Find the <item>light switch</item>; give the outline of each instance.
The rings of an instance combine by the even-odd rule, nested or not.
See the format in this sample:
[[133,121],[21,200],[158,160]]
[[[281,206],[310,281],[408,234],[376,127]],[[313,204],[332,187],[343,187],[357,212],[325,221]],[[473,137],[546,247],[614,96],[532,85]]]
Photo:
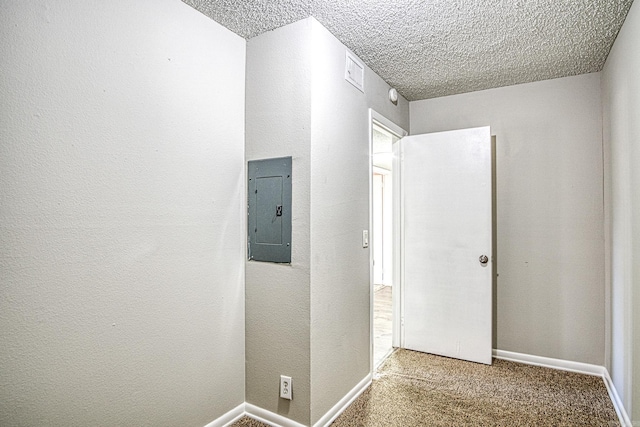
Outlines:
[[368,230],[363,230],[362,235],[362,247],[364,248],[368,248],[369,246],[369,235]]

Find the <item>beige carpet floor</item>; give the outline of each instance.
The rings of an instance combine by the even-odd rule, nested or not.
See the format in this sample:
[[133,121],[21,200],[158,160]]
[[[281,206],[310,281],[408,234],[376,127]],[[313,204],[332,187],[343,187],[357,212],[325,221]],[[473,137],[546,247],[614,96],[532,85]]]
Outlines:
[[[590,426],[607,427],[620,425],[602,379],[598,377],[578,374],[498,360],[489,366],[405,350],[398,350],[384,362],[372,384],[363,393],[331,426],[335,427],[368,426],[553,426]],[[262,427],[266,425],[245,417],[233,425],[247,427]]]

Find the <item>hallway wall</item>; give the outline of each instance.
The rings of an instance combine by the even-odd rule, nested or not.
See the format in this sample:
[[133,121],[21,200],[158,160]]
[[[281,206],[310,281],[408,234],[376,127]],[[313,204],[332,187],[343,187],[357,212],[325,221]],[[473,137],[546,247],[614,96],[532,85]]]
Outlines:
[[172,0],[108,1],[33,0],[28,2],[3,0],[0,16],[0,365],[0,425],[87,426],[93,425],[166,426],[203,426],[244,402],[244,191],[243,166],[245,41],[181,2]]
[[605,363],[606,296],[604,282],[604,264],[602,124],[600,96],[600,73],[594,73],[421,101],[411,102],[411,134],[415,134],[489,125],[496,138],[497,198],[497,333],[494,344],[497,349],[600,365]]
[[408,129],[409,103],[400,96],[397,107],[388,100],[389,85],[365,65],[364,94],[344,79],[346,47],[318,22],[312,19],[313,49],[313,68],[311,115],[311,370],[311,422],[316,422],[370,372],[370,248],[362,248],[362,231],[369,229],[370,211],[369,183],[372,178],[369,149],[369,107],[373,109],[401,127]]
[[[362,248],[362,230],[369,229],[369,192],[370,164],[368,135],[370,106],[403,126],[408,126],[409,103],[403,98],[396,107],[388,101],[389,86],[367,67],[365,71],[365,94],[344,80],[346,48],[312,17],[251,38],[247,44],[247,95],[246,160],[286,156],[293,156],[293,212],[292,263],[288,265],[246,261],[246,300],[247,402],[306,425],[314,424],[369,373],[370,369],[370,276],[369,249]],[[278,389],[280,374],[293,376],[293,401],[279,399]]]

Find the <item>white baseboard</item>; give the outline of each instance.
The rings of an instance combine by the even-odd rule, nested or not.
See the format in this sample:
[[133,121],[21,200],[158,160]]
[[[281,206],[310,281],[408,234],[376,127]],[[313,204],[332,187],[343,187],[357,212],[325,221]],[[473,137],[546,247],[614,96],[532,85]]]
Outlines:
[[607,369],[603,366],[570,361],[559,359],[544,357],[494,349],[493,356],[497,359],[506,360],[531,365],[590,375],[599,376],[603,379],[609,395],[620,422],[623,427],[631,427],[632,423],[621,401]]
[[304,425],[285,417],[251,404],[247,403],[245,405],[245,412],[247,416],[254,419],[274,427],[305,427]]
[[207,424],[205,427],[222,427],[230,425],[238,420],[244,415],[245,411],[245,402],[239,405],[225,414],[213,421]]
[[609,372],[605,368],[605,375],[603,375],[603,379],[605,383],[606,387],[621,424],[624,427],[632,427],[633,425],[630,418],[627,413],[624,407],[611,378]]
[[589,364],[539,356],[525,354],[501,350],[493,350],[493,357],[504,360],[512,361],[525,364],[544,367],[583,374],[599,376],[603,376],[605,369],[603,366]]
[[[280,415],[251,404],[245,402],[217,419],[206,425],[205,427],[223,427],[231,425],[245,415],[256,420],[274,427],[307,427],[302,424]],[[371,383],[373,375],[369,374],[364,378],[317,422],[314,425],[314,427],[324,427],[330,425]]]
[[372,374],[369,373],[348,393],[339,401],[322,417],[314,424],[314,427],[324,427],[329,425],[367,388],[372,383]]

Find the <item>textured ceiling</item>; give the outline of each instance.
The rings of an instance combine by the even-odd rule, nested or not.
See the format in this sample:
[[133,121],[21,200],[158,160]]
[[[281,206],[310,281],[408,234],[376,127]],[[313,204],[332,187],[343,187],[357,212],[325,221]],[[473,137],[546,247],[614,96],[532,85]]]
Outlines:
[[409,100],[417,100],[547,79],[600,71],[633,0],[322,0],[182,0],[242,37],[249,38],[312,15],[327,28],[381,77]]

